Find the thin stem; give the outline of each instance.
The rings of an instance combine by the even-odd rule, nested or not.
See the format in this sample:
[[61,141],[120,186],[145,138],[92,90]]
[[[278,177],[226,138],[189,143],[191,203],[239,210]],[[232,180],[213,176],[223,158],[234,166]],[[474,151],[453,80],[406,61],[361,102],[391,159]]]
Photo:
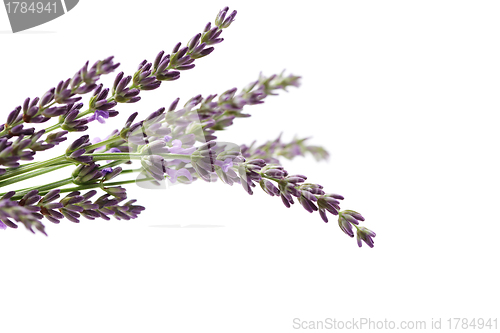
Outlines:
[[15,183],[29,179],[40,175],[60,169],[65,167],[68,165],[60,165],[58,166],[46,167],[27,174],[22,175],[5,180],[0,182],[0,188],[4,186],[10,185]]
[[[22,198],[25,194],[32,190],[37,189],[39,193],[46,192],[53,189],[67,185],[73,182],[73,178],[70,177],[65,179],[47,184],[42,186],[36,186],[16,191],[16,195],[11,198],[11,200],[18,200]],[[116,161],[111,163],[104,165],[98,168],[101,170],[105,168],[116,166],[125,162],[121,161]],[[125,174],[135,172],[142,171],[142,169],[130,169],[128,170],[124,170],[119,174]],[[2,193],[0,196],[2,196],[6,193]]]
[[[27,167],[40,162],[29,162],[31,163],[27,163],[15,168],[6,168],[7,172],[11,172],[15,170],[23,170]],[[61,162],[52,163],[52,167],[53,166],[60,164],[68,164],[68,161],[59,161]]]
[[[74,163],[66,160],[65,155],[60,156],[44,162],[36,162],[23,165],[16,168],[11,168],[7,169],[7,173],[0,177],[0,181],[6,179],[22,174],[29,172],[36,169],[41,168],[48,166],[54,166],[60,164],[69,165]],[[121,140],[121,137],[117,136],[95,144],[89,146],[85,148],[88,150],[98,148],[102,146],[105,146],[114,142]]]
[[[55,158],[44,161],[31,164],[23,168],[16,168],[10,172],[6,172],[4,175],[0,176],[0,181],[11,178],[15,176],[36,170],[45,168],[60,164],[64,164],[62,166],[66,166],[72,164],[72,162],[67,161],[65,156],[60,156]],[[39,174],[46,173],[43,172]],[[66,162],[65,164],[62,163]]]
[[[92,156],[94,161],[105,160],[139,160],[148,155],[141,154],[137,153],[95,153],[91,154],[85,154],[81,156]],[[177,159],[190,160],[190,155],[180,154],[167,154],[169,153],[162,154],[153,154],[156,155],[161,156],[168,159]]]

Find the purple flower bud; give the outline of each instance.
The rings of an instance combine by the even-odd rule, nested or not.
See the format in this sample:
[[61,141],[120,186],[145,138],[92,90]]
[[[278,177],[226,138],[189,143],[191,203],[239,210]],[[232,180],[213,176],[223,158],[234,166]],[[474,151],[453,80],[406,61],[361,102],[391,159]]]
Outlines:
[[87,145],[89,145],[89,135],[83,135],[72,143],[67,149],[66,152],[68,154],[78,149]]
[[211,22],[208,22],[205,27],[203,31],[205,33],[211,29]]
[[124,72],[119,72],[121,73],[118,73],[114,81],[113,88],[112,90],[113,94],[114,94],[119,83],[120,83],[124,76]]
[[46,117],[55,117],[63,115],[67,112],[67,105],[63,105],[65,106],[58,107],[54,107],[48,108],[42,111],[42,115]]
[[174,53],[178,52],[179,49],[182,43],[180,42],[176,44],[172,51],[172,53]]
[[180,72],[176,71],[170,71],[168,72],[164,72],[160,74],[157,75],[157,79],[161,81],[173,81],[179,79],[180,75]]
[[86,150],[84,148],[76,150],[69,155],[70,158],[75,158],[79,157],[84,154]]
[[362,245],[362,241],[367,245],[372,248],[374,247],[374,242],[372,238],[376,236],[375,232],[372,231],[364,227],[359,227],[357,230],[357,243],[360,248]]
[[223,23],[219,25],[220,30],[221,29],[229,27],[232,22],[234,22],[237,12],[235,9],[224,21]]
[[149,90],[153,90],[158,88],[161,84],[161,82],[160,81],[156,81],[148,84],[145,84],[140,86],[141,90],[145,90],[145,91]]
[[168,111],[170,112],[175,110],[177,106],[180,99],[178,98],[176,98],[172,103],[169,108]]
[[219,12],[216,18],[215,23],[218,26],[220,26],[224,20],[227,13],[229,9],[230,8],[226,6],[221,10]]
[[[203,50],[198,54],[200,54],[199,58],[203,57],[210,54],[214,49],[214,47],[211,47],[207,48]],[[223,39],[220,39],[220,41],[218,41],[218,43],[223,41]]]
[[20,120],[19,113],[20,115],[21,108],[22,107],[18,106],[8,115],[6,124],[9,126],[10,126]]
[[201,37],[201,33],[198,33],[198,34],[191,38],[191,39],[188,43],[188,49],[191,50],[196,47],[199,43]]
[[154,62],[153,64],[153,68],[156,69],[158,68],[158,66],[162,59],[164,54],[164,51],[160,51],[156,57]]
[[116,87],[116,94],[120,94],[130,82],[132,80],[132,76],[128,76],[120,80]]
[[55,88],[52,88],[44,94],[41,99],[39,105],[41,107],[43,107],[51,102],[54,98]]
[[177,70],[187,70],[191,69],[195,67],[195,64],[191,64],[187,65],[181,65],[176,67]]
[[167,67],[170,63],[170,59],[171,58],[167,57],[166,58],[162,60],[159,64],[157,68],[157,73],[163,73]]
[[67,131],[60,131],[58,132],[49,134],[46,139],[46,142],[50,144],[54,144],[56,145],[68,139],[65,137],[64,136],[69,132]]
[[342,214],[340,214],[339,217],[338,222],[340,227],[342,231],[348,235],[350,237],[354,237],[354,232],[353,234],[352,226],[350,222],[346,220]]
[[139,97],[134,97],[130,99],[127,103],[133,103],[137,102],[142,98],[138,96]]
[[108,181],[114,178],[120,174],[122,170],[122,168],[121,167],[118,167],[114,168],[114,170],[111,168],[105,168],[103,169],[104,175],[104,181]]

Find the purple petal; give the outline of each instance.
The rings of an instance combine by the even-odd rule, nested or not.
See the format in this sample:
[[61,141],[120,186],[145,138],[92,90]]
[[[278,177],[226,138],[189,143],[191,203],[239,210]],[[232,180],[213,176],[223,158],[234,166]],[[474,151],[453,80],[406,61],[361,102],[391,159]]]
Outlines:
[[113,169],[110,167],[102,169],[102,171],[106,174],[113,172]]
[[95,138],[90,141],[90,143],[93,144],[91,145],[96,144],[102,141],[99,137],[95,137]]
[[177,179],[177,173],[178,171],[174,169],[169,169],[168,167],[166,170],[167,175],[171,178],[169,178],[170,182],[175,183]]
[[177,170],[177,177],[181,176],[185,176],[190,181],[194,180],[193,179],[191,174],[187,169],[183,168],[184,169]]

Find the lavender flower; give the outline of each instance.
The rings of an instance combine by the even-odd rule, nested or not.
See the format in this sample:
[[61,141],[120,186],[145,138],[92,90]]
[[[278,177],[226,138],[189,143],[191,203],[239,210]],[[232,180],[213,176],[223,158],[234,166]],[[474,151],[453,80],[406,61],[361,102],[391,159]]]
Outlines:
[[192,181],[194,179],[189,171],[190,170],[185,169],[185,168],[177,170],[173,169],[166,168],[166,172],[169,177],[169,181],[172,183],[173,183],[177,182],[177,178],[181,176],[186,177],[186,178],[188,181]]
[[87,119],[88,122],[95,121],[93,120],[98,120],[99,123],[103,124],[105,123],[105,119],[107,119],[109,118],[109,114],[107,111],[101,110],[96,110],[95,113],[88,118]]
[[168,149],[168,152],[174,154],[184,154],[189,155],[197,149],[194,147],[188,148],[186,149],[182,148],[182,144],[183,144],[181,140],[173,140],[172,143],[172,147]]
[[374,247],[374,242],[372,238],[376,236],[375,232],[372,231],[364,227],[360,227],[358,228],[357,229],[357,243],[360,248],[362,245],[362,240],[367,245],[372,248]]
[[[289,143],[281,142],[281,137],[258,146],[254,144],[240,146],[227,142],[216,142],[216,131],[225,130],[239,118],[247,118],[251,115],[242,111],[249,105],[262,104],[267,97],[291,86],[299,87],[300,77],[283,73],[267,77],[263,75],[239,91],[234,87],[220,94],[196,95],[181,106],[177,97],[168,108],[160,108],[142,120],[136,122],[137,112],[130,115],[122,129],[114,131],[103,140],[96,138],[90,141],[87,133],[69,144],[64,154],[51,159],[21,164],[32,160],[37,152],[50,149],[65,141],[70,132],[86,132],[95,120],[101,124],[120,113],[114,109],[122,103],[138,103],[142,92],[159,89],[164,81],[174,81],[180,78],[182,71],[194,69],[196,60],[213,53],[215,45],[223,41],[222,32],[234,22],[237,12],[225,7],[217,14],[214,25],[207,23],[202,32],[196,33],[185,45],[177,42],[170,53],[161,50],[152,61],[142,60],[133,75],[118,73],[110,89],[98,83],[101,76],[112,72],[119,66],[109,57],[90,66],[88,61],[71,79],[62,80],[39,97],[27,98],[7,115],[6,122],[0,125],[0,187],[12,184],[58,170],[63,174],[68,166],[75,165],[72,173],[55,182],[6,193],[0,198],[0,229],[15,228],[21,223],[32,232],[36,229],[45,234],[44,219],[57,224],[64,219],[78,224],[81,217],[92,220],[99,218],[109,220],[111,215],[120,221],[136,218],[144,208],[132,200],[127,201],[127,190],[123,185],[142,181],[180,183],[189,184],[199,179],[209,182],[220,180],[229,185],[240,184],[247,193],[252,194],[258,182],[264,192],[273,197],[279,197],[284,205],[289,208],[297,202],[309,213],[318,212],[323,222],[328,222],[327,213],[337,216],[341,230],[352,238],[356,227],[358,246],[363,242],[372,248],[375,233],[358,224],[365,219],[358,213],[350,210],[340,211],[340,195],[325,192],[323,185],[305,182],[309,179],[301,174],[289,174],[280,163],[280,159],[312,154],[317,160],[328,159],[328,152],[321,147],[307,144],[307,139],[295,138]],[[38,130],[26,124],[40,124],[53,120],[55,124]],[[122,180],[129,174],[137,172],[146,177]],[[127,169],[125,165],[140,161],[140,169]],[[79,102],[92,91],[87,107]],[[99,191],[103,195],[93,200]],[[108,161],[103,166],[98,161]]]
[[16,201],[10,199],[16,193],[12,191],[6,193],[0,200],[0,221],[2,221],[2,224],[13,229],[18,227],[14,221],[21,223],[23,223],[28,230],[34,233],[33,227],[34,228],[43,233],[46,234],[43,226],[34,214],[41,209],[34,206],[25,207]]

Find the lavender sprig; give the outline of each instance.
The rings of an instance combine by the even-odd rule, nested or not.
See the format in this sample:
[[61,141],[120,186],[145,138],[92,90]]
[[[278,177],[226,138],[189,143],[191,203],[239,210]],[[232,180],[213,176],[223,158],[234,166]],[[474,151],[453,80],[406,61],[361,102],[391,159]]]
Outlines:
[[221,145],[211,140],[198,148],[196,152],[191,155],[191,162],[200,178],[208,182],[212,182],[219,179],[228,184],[240,183],[248,194],[252,195],[257,182],[264,192],[271,196],[279,196],[286,208],[290,208],[297,200],[309,214],[317,211],[324,222],[329,221],[326,213],[339,216],[339,225],[346,234],[353,238],[352,225],[357,228],[357,243],[361,248],[361,241],[365,242],[368,246],[373,247],[373,238],[376,234],[367,228],[357,226],[359,221],[364,221],[363,217],[357,212],[350,210],[340,211],[339,200],[345,199],[340,194],[326,193],[321,184],[306,183],[307,177],[299,174],[291,175],[280,165],[275,163],[279,161],[271,154],[272,164],[262,159],[245,159],[243,155],[233,149],[226,149],[226,145]]
[[323,147],[314,145],[307,145],[305,142],[311,138],[303,138],[301,139],[295,138],[291,141],[287,143],[281,141],[281,134],[274,140],[268,141],[258,146],[254,146],[256,141],[252,142],[249,146],[245,145],[241,145],[241,153],[245,158],[258,159],[262,159],[268,163],[279,163],[279,157],[283,157],[290,160],[298,156],[304,156],[308,153],[312,155],[317,161],[327,160],[329,157],[329,153]]
[[[263,103],[265,98],[291,86],[299,87],[300,77],[283,73],[269,77],[261,76],[239,92],[234,87],[219,95],[195,96],[178,108],[179,98],[167,108],[160,108],[141,121],[136,121],[138,113],[131,114],[121,130],[116,130],[103,140],[84,134],[69,144],[64,154],[48,160],[21,165],[20,161],[32,161],[36,152],[50,149],[66,140],[68,132],[86,132],[92,122],[102,123],[119,114],[115,108],[121,103],[136,103],[141,100],[140,92],[158,89],[164,81],[178,80],[181,71],[195,68],[194,61],[213,52],[215,44],[222,42],[221,33],[234,22],[236,11],[230,13],[226,6],[216,17],[215,26],[209,23],[184,46],[178,42],[170,53],[160,52],[153,62],[142,61],[134,75],[127,76],[122,72],[117,75],[111,89],[97,83],[100,76],[114,71],[118,66],[110,57],[88,68],[88,62],[70,79],[62,81],[39,98],[28,98],[8,115],[6,123],[0,126],[0,164],[7,168],[0,168],[0,187],[10,185],[54,171],[72,166],[72,171],[67,177],[51,183],[4,193],[0,200],[0,229],[17,227],[17,223],[23,223],[28,230],[36,229],[45,234],[44,219],[57,224],[63,219],[78,223],[81,217],[92,220],[99,218],[109,220],[111,215],[118,219],[135,219],[145,207],[135,205],[135,200],[126,201],[128,193],[122,185],[143,182],[158,184],[164,182],[189,184],[199,179],[209,182],[220,180],[230,185],[239,183],[249,195],[258,184],[270,196],[278,196],[287,208],[298,202],[308,213],[318,212],[324,222],[328,222],[328,213],[337,216],[340,229],[353,238],[355,227],[358,245],[366,244],[373,248],[375,232],[358,225],[365,218],[353,210],[340,210],[341,195],[325,192],[322,185],[306,182],[307,177],[300,174],[290,175],[280,163],[280,157],[291,159],[310,152],[317,160],[328,159],[328,152],[321,147],[306,144],[306,139],[294,139],[288,143],[283,143],[280,136],[259,146],[240,146],[227,142],[215,142],[215,132],[226,129],[233,124],[234,119],[250,117],[243,110],[245,106]],[[58,123],[38,131],[25,125],[43,123],[58,116]],[[85,112],[81,95],[93,92]],[[135,179],[115,180],[131,174],[140,174]],[[126,168],[135,160],[140,161],[140,168]],[[99,191],[103,195],[93,200]],[[49,133],[57,129],[62,131]]]

